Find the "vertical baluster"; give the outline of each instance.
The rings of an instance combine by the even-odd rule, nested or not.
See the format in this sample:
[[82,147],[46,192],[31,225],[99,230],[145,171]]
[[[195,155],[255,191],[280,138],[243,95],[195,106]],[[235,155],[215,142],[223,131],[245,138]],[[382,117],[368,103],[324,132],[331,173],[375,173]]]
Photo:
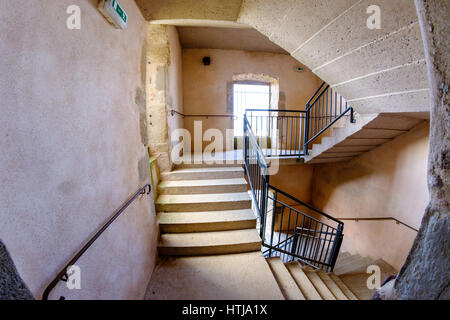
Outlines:
[[[277,191],[274,191],[273,203],[272,214],[272,221],[271,232],[270,245],[272,248],[273,244],[274,231],[275,227],[276,219],[277,195]],[[270,257],[272,253],[272,249],[270,249],[269,254]]]
[[334,117],[337,117],[337,91],[335,91],[335,98],[334,102],[335,108],[335,113]]
[[323,231],[324,224],[322,222],[321,224],[321,228],[319,234],[319,245],[318,250],[319,248],[318,254],[320,250],[320,254],[317,260],[321,262],[322,262],[322,258],[324,247],[324,243],[322,243],[322,239]]
[[[325,254],[325,261],[329,262],[329,250],[331,242],[332,235],[331,235],[329,231],[330,227],[327,226],[327,232],[326,237],[327,243],[328,241],[327,248]],[[334,228],[330,228],[332,229],[332,233],[334,232]]]
[[329,117],[328,110],[329,94],[328,96],[329,92],[329,90],[327,90],[326,93],[326,103],[325,118],[326,116],[325,121],[325,127],[328,126],[328,115]]
[[321,100],[321,115],[320,128],[319,132],[323,129],[324,125],[323,127],[324,121],[324,102],[325,94],[326,90],[322,95]]

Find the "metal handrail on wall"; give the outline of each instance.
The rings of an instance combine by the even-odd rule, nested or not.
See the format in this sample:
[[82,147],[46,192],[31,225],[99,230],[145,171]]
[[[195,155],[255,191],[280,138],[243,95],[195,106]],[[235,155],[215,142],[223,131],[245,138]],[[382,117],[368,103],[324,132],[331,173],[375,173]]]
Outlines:
[[[115,220],[123,213],[128,206],[132,203],[141,195],[146,194],[150,194],[151,190],[151,185],[147,184],[138,190],[126,203],[122,205],[114,215],[98,230],[74,256],[61,270],[56,276],[49,284],[44,291],[43,295],[42,300],[48,300],[49,294],[60,281],[66,282],[68,279],[67,270],[70,266],[74,265],[96,240],[112,223]],[[64,297],[60,297],[60,300],[66,299]]]
[[395,221],[397,225],[398,224],[402,225],[416,232],[419,232],[419,230],[397,219],[393,217],[378,217],[362,218],[358,218],[354,217],[356,218],[337,218],[343,221],[356,221],[354,222],[363,221],[384,221],[388,220]]

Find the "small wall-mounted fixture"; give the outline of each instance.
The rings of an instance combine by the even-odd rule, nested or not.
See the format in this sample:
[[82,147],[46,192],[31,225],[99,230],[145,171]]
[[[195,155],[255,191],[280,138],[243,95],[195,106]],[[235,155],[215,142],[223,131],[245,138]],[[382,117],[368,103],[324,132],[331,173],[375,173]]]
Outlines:
[[211,63],[211,58],[208,56],[204,56],[206,57],[203,57],[202,61],[205,66],[209,66]]
[[99,10],[104,16],[115,28],[120,29],[126,29],[128,21],[128,16],[124,10],[120,5],[117,0],[100,0],[98,6]]
[[296,67],[296,69],[294,69],[298,72],[300,72],[304,71],[304,68],[302,67]]

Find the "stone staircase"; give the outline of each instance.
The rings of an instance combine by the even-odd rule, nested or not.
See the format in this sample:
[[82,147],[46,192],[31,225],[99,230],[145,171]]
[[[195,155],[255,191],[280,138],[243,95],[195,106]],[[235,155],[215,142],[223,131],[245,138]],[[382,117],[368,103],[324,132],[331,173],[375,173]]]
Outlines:
[[320,269],[316,270],[309,266],[303,265],[299,261],[294,261],[285,263],[278,257],[273,257],[266,259],[285,299],[288,300],[366,300],[370,299],[376,291],[367,288],[366,281],[370,275],[366,273],[367,267],[371,265],[379,265],[381,272],[381,282],[388,276],[397,274],[396,270],[388,264],[382,260],[374,261],[368,258],[343,252],[339,256],[333,273],[327,273]]
[[341,162],[350,160],[355,157],[378,147],[409,131],[414,127],[425,121],[423,118],[418,118],[407,116],[403,114],[390,114],[355,115],[356,122],[352,123],[343,118],[327,130],[326,135],[313,144],[304,161],[311,164],[320,163]]
[[145,299],[284,299],[261,251],[261,240],[256,230],[256,218],[251,208],[251,198],[247,190],[247,183],[244,177],[244,170],[240,164],[213,166],[193,164],[180,167],[170,172],[161,173],[162,181],[159,185],[159,196],[156,202],[157,215],[161,233],[158,247],[160,259],[149,284]]
[[[211,167],[207,165],[184,165],[162,175],[162,182],[158,185],[159,196],[156,202],[157,216],[160,228],[159,259],[146,293],[145,299],[209,299],[234,300],[238,299],[297,300],[346,300],[369,299],[374,293],[366,288],[366,271],[367,265],[378,263],[360,256],[341,253],[338,259],[334,273],[329,273],[293,262],[284,263],[279,257],[265,259],[261,251],[261,240],[256,228],[256,218],[251,208],[251,198],[248,192],[243,168],[238,164]],[[390,268],[385,274],[397,273]],[[387,263],[379,261],[387,269]]]
[[179,256],[189,256],[248,252],[260,250],[261,240],[256,231],[256,218],[251,209],[251,199],[247,191],[247,184],[244,178],[244,169],[239,166],[217,167],[205,167],[195,168],[181,168],[162,174],[162,181],[159,186],[159,197],[156,202],[161,235],[159,245],[159,251],[160,255]]

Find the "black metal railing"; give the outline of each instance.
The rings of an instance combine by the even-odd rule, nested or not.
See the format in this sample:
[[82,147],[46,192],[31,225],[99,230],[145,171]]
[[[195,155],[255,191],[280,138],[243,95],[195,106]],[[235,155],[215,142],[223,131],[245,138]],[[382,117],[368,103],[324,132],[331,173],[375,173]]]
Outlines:
[[324,81],[317,91],[313,95],[307,103],[306,108],[306,116],[304,138],[304,154],[308,155],[308,145],[322,134],[340,119],[345,116],[349,116],[352,123],[356,122],[355,121],[353,108],[349,105],[347,101],[332,88],[327,84]]
[[300,159],[308,154],[308,148],[311,143],[324,133],[339,120],[344,117],[349,117],[351,122],[355,123],[354,111],[347,101],[332,88],[324,82],[323,82],[306,104],[305,110],[250,109],[246,109],[245,114],[249,123],[265,157],[296,157]]
[[[318,210],[306,203],[269,184],[269,166],[257,137],[246,114],[244,118],[244,165],[250,186],[259,222],[260,234],[263,246],[268,249],[263,253],[267,256],[279,255],[285,261],[299,260],[315,268],[324,268],[327,272],[333,270],[343,237],[343,229],[344,223]],[[329,219],[332,223],[326,223],[321,220]]]
[[[332,271],[334,267],[343,237],[343,229],[344,223],[338,220],[306,203],[269,184],[269,201],[266,222],[264,226],[265,239],[264,244],[268,249],[265,254],[269,256],[280,256],[285,262],[298,260],[315,268],[323,268],[327,271]],[[323,219],[329,219],[331,223],[325,223]]]
[[[141,195],[146,194],[150,194],[151,190],[151,185],[147,184],[140,189],[124,204],[118,210],[88,241],[84,245],[74,256],[61,270],[56,276],[49,284],[44,291],[42,299],[47,301],[50,293],[60,281],[67,282],[68,278],[67,272],[68,268],[76,263],[79,259],[88,249],[96,240],[112,223],[115,220],[123,213],[128,206],[132,203]],[[66,299],[64,297],[60,297],[60,300]]]
[[[248,178],[259,221],[261,226],[264,226],[265,222],[265,215],[267,207],[268,199],[267,195],[268,191],[269,182],[268,165],[261,149],[246,116],[244,114],[244,165]],[[262,227],[260,230],[261,239],[265,235],[261,232],[265,229]]]
[[304,154],[302,149],[304,145],[303,140],[306,117],[306,111],[292,110],[253,109],[247,109],[245,113],[248,121],[252,128],[254,134],[260,144],[263,154],[267,157],[299,157]]

